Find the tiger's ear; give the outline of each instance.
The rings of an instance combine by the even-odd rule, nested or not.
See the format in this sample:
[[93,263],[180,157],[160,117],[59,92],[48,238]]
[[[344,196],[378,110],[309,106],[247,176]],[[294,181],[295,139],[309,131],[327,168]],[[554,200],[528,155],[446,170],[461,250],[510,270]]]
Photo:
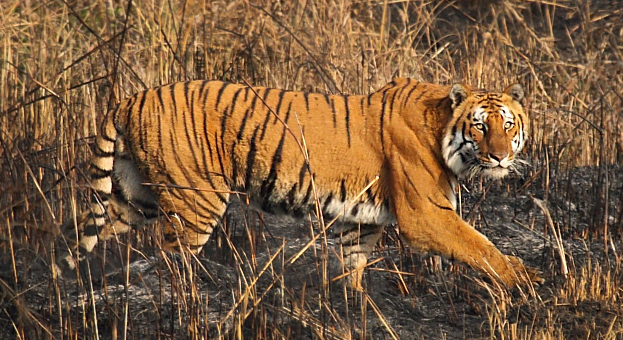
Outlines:
[[519,102],[524,98],[524,93],[523,89],[521,85],[517,83],[516,83],[507,87],[504,91],[504,93],[508,95],[516,101]]
[[454,84],[451,89],[449,94],[449,98],[452,100],[452,109],[454,109],[460,105],[469,95],[470,94],[470,90],[463,84]]

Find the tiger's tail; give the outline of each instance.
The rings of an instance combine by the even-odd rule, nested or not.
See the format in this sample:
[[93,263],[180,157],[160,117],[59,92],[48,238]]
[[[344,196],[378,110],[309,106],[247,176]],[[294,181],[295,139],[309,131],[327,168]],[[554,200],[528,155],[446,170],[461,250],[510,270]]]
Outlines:
[[97,243],[110,219],[108,213],[113,187],[113,169],[115,165],[115,156],[121,143],[119,143],[121,134],[116,127],[115,121],[119,108],[109,111],[99,129],[89,169],[90,185],[92,189],[91,194],[90,210],[83,213],[74,221],[65,225],[63,229],[73,228],[75,232],[65,234],[72,235],[67,242],[69,251],[62,251],[57,261],[61,271],[66,269],[73,270],[86,253],[91,252]]

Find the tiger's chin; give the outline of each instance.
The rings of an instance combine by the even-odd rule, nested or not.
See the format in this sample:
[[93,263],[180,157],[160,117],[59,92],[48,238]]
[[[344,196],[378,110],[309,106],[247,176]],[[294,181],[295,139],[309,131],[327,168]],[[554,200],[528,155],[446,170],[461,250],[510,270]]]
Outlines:
[[482,176],[487,178],[496,179],[501,179],[507,176],[510,172],[509,168],[505,168],[500,166],[495,166],[497,167],[492,167],[486,168],[481,171]]
[[471,180],[479,177],[483,178],[492,179],[501,179],[509,175],[511,171],[509,167],[496,166],[492,166],[487,164],[480,163],[472,166],[467,166],[461,169],[461,171],[455,172],[458,178],[462,180]]

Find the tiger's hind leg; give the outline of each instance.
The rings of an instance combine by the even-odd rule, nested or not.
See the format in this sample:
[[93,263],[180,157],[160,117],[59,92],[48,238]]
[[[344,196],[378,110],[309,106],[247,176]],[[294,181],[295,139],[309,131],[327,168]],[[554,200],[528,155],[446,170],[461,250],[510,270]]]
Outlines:
[[384,228],[382,225],[359,224],[345,224],[342,228],[338,228],[335,233],[339,240],[344,268],[347,273],[346,279],[347,285],[356,290],[362,290],[362,281],[363,271],[368,262],[368,259],[381,236]]
[[164,189],[159,193],[161,207],[165,214],[164,239],[163,250],[178,252],[189,251],[194,254],[199,253],[208,240],[213,231],[221,221],[226,209],[229,196],[227,192],[208,189],[211,185],[202,182],[202,190],[184,189],[174,189],[170,188]]
[[[92,185],[94,189],[90,210],[79,215],[74,225],[73,220],[63,226],[61,236],[65,238],[60,243],[68,246],[59,248],[56,261],[59,271],[64,272],[74,270],[78,262],[83,259],[86,254],[90,253],[98,242],[108,240],[115,235],[125,233],[132,229],[136,229],[154,221],[158,214],[158,207],[155,194],[149,187],[142,185],[143,180],[137,167],[123,152],[123,148],[119,147],[119,155],[110,159],[100,156],[104,151],[96,151],[96,155],[91,168]],[[112,167],[112,171],[104,170]],[[95,147],[101,150],[101,146]]]

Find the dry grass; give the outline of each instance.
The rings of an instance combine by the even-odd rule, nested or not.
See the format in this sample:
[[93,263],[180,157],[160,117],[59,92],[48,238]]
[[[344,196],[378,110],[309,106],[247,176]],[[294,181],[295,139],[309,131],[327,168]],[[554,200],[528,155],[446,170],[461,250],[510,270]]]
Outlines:
[[[558,339],[567,338],[621,339],[623,334],[621,239],[623,195],[615,178],[623,157],[623,11],[616,1],[437,1],[244,1],[75,1],[6,1],[0,3],[0,303],[0,337],[25,339],[124,338],[327,339],[371,339],[375,336],[433,338]],[[266,258],[267,243],[276,242],[261,217],[249,211],[238,223],[228,222],[210,243],[208,255],[226,269],[196,259],[172,257],[159,253],[157,232],[144,231],[110,244],[99,254],[118,254],[123,269],[116,280],[89,272],[73,281],[61,279],[48,269],[58,228],[86,205],[84,169],[97,122],[110,106],[132,93],[161,84],[190,79],[218,79],[290,89],[351,94],[370,93],[398,75],[447,85],[459,81],[496,90],[518,80],[528,93],[532,130],[526,156],[532,164],[520,185],[507,185],[510,191],[538,196],[544,212],[552,208],[550,221],[534,217],[523,222],[525,227],[549,240],[554,236],[561,241],[550,247],[550,263],[537,263],[549,279],[547,286],[517,296],[486,283],[456,275],[466,270],[461,266],[449,266],[432,257],[423,259],[410,253],[391,231],[378,250],[386,259],[373,269],[395,281],[394,292],[415,306],[427,296],[436,296],[449,326],[459,333],[432,332],[416,325],[410,332],[398,329],[394,311],[377,307],[380,299],[331,287],[327,260],[333,250],[320,233],[311,260],[317,270],[314,287],[290,287],[287,273],[300,260],[282,244],[272,248]],[[136,310],[132,304],[133,288],[142,285],[148,287],[149,310]],[[587,165],[596,170],[580,186],[573,184],[574,170]],[[137,259],[146,259],[154,276],[133,275]],[[478,324],[470,325],[458,304],[472,305]],[[198,283],[212,281],[226,298],[207,294]],[[585,242],[588,255],[578,256],[564,242]],[[225,289],[219,285],[219,275],[233,277]],[[318,233],[307,220],[301,232]],[[223,311],[211,309],[218,301],[228,301]],[[585,208],[579,216],[572,214],[571,204]],[[486,224],[485,214],[474,222]],[[104,268],[105,261],[88,262]],[[338,307],[335,295],[345,302]]]

